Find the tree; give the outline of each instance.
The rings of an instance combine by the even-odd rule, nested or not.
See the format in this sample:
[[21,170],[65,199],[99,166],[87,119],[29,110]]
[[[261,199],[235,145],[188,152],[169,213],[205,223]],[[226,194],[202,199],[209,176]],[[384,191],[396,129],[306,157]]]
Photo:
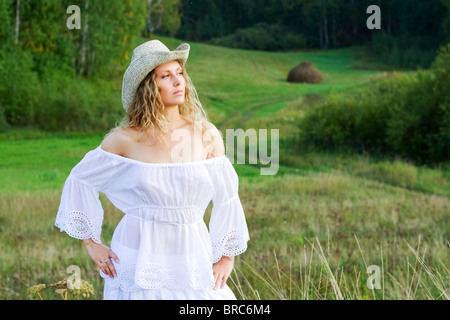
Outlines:
[[[0,1],[0,22],[1,20],[0,27],[0,50],[6,46],[9,46],[14,38],[12,34],[16,32],[13,27],[13,15],[14,3],[17,1],[13,1]],[[0,61],[1,64],[1,58]]]
[[181,5],[179,0],[146,0],[147,10],[146,25],[143,31],[143,36],[150,37],[156,30],[169,35],[173,37],[180,27],[181,23],[181,18],[180,9]]
[[134,39],[138,36],[145,25],[145,6],[146,4],[144,0],[138,1],[127,0],[117,1],[64,0],[65,7],[74,3],[80,6],[82,18],[82,28],[78,32],[74,30],[66,30],[65,34],[70,39],[70,43],[73,50],[72,61],[72,66],[78,76],[90,76],[96,74],[102,74],[103,76],[111,72],[110,66],[119,63],[129,58],[129,53],[134,45]]
[[443,32],[445,38],[445,42],[450,42],[450,0],[441,0],[441,2],[446,9],[446,13],[442,22],[442,26]]
[[180,9],[181,5],[179,0],[165,0],[164,2],[163,19],[163,23],[161,29],[161,31],[173,37],[181,26],[181,18]]
[[[73,74],[77,76],[89,76],[99,72],[103,74],[108,73],[113,62],[120,62],[127,59],[127,55],[134,45],[134,40],[139,34],[145,24],[145,0],[135,1],[130,0],[114,1],[68,0],[5,0],[0,2],[0,16],[2,23],[0,27],[1,46],[11,49],[11,41],[21,51],[29,53],[34,61],[32,69],[42,78],[46,72],[73,70]],[[81,10],[81,30],[67,28],[65,21],[68,17],[66,10],[71,5],[77,5]]]
[[157,30],[162,26],[163,16],[163,7],[162,5],[163,1],[161,0],[147,0],[146,2],[147,10],[146,25],[143,33],[144,33],[145,36],[150,37],[153,32]]

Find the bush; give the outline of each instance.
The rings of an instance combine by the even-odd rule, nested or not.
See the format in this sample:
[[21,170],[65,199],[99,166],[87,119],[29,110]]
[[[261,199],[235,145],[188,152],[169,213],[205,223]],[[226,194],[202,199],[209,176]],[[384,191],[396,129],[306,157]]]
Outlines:
[[27,52],[20,51],[15,48],[11,50],[4,49],[0,51],[0,106],[2,106],[4,119],[8,123],[14,125],[26,126],[34,123],[34,111],[39,101],[40,92],[39,85],[39,78],[36,72],[32,71],[33,62],[33,58],[31,54]]
[[274,51],[279,50],[301,49],[306,47],[306,43],[305,38],[301,35],[295,34],[287,30],[279,24],[269,24],[262,22],[260,22],[251,27],[238,29],[231,35],[211,39],[208,43],[215,45],[252,50]]
[[384,34],[377,34],[372,37],[372,39],[367,46],[370,52],[376,55],[383,63],[397,67],[410,68],[414,69],[418,67],[429,68],[432,63],[439,45],[439,41],[436,37],[426,36],[414,36],[402,35],[396,36]]
[[121,105],[120,91],[107,81],[97,81],[90,79],[72,77],[63,71],[47,71],[44,76],[39,77],[36,71],[32,70],[33,60],[32,56],[25,52],[12,52],[0,51],[0,131],[5,131],[12,127],[34,127],[46,130],[68,131],[89,130],[104,130],[110,128],[122,115],[123,109]]
[[0,108],[0,133],[8,131],[10,127],[7,121],[6,120],[4,112],[4,109],[1,105]]
[[312,109],[299,121],[298,126],[301,134],[297,142],[299,148],[314,147],[330,150],[344,148],[360,151],[367,151],[375,154],[396,155],[424,164],[436,163],[450,160],[450,94],[448,90],[450,83],[449,71],[450,65],[450,44],[440,50],[440,54],[434,62],[432,72],[418,71],[415,76],[398,75],[378,81],[366,93],[354,96],[338,95],[331,95],[328,101]]
[[41,129],[46,130],[78,131],[81,130],[105,130],[114,125],[114,122],[121,118],[123,109],[121,105],[120,92],[113,94],[114,88],[108,87],[107,83],[100,81],[98,83],[93,80],[81,79],[69,77],[63,74],[55,73],[49,77],[42,83],[43,89],[42,99],[46,102],[36,112],[36,123]]

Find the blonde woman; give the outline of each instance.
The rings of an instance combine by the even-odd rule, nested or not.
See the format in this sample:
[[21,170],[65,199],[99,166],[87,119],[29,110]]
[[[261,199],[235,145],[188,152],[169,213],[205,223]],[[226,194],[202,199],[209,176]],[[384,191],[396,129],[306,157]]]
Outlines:
[[[171,51],[158,40],[151,40],[134,49],[132,60],[123,78],[122,99],[126,114],[120,125],[109,133],[98,147],[90,151],[72,170],[65,183],[55,225],[71,236],[83,241],[90,257],[99,267],[101,276],[105,279],[104,299],[237,299],[226,282],[233,269],[234,257],[246,250],[249,237],[246,221],[238,193],[238,177],[230,161],[226,156],[223,140],[219,130],[208,119],[185,68],[191,46],[185,43]],[[110,248],[101,242],[101,232],[104,211],[99,200],[100,191],[125,214],[115,230]],[[213,205],[208,229],[203,219],[204,212],[212,199]]]

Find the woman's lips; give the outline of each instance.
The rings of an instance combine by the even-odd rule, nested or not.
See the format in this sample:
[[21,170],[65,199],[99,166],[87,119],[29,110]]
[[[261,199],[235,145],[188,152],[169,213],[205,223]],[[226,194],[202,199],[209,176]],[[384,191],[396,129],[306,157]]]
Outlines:
[[181,90],[174,92],[174,95],[182,95],[183,93],[183,91]]

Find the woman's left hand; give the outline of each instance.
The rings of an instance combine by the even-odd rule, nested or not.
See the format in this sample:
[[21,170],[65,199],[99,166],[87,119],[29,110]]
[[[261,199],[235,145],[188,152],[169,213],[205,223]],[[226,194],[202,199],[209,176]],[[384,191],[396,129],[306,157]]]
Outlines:
[[222,256],[222,257],[218,262],[213,265],[213,273],[215,284],[214,290],[217,290],[221,281],[220,289],[223,289],[227,280],[231,273],[233,268],[234,262],[234,257],[232,257]]

